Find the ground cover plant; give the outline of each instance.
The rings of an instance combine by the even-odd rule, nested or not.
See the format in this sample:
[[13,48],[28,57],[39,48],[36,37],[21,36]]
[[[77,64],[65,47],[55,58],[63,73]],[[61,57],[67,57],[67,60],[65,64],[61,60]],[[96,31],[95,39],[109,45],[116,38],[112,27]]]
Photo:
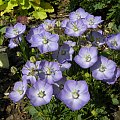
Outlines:
[[[111,30],[109,25],[109,31],[103,29],[102,26],[105,20],[102,19],[101,16],[96,16],[86,11],[80,7],[74,11],[70,12],[68,17],[62,20],[54,19],[47,19],[36,25],[31,25],[19,22],[11,25],[5,26],[4,35],[8,45],[9,50],[18,58],[17,66],[11,66],[12,79],[17,78],[12,84],[13,88],[9,89],[5,94],[10,100],[9,102],[13,103],[19,106],[23,106],[23,111],[28,114],[29,114],[28,118],[24,118],[22,119],[45,120],[57,120],[55,119],[64,120],[111,120],[115,118],[115,114],[112,114],[119,110],[120,91],[119,87],[120,87],[119,79],[120,75],[120,36],[120,32]],[[2,58],[0,64],[2,68],[6,68],[5,64],[8,63],[6,55],[2,55],[3,61]],[[21,110],[19,107],[19,112]],[[14,59],[12,55],[13,61]]]

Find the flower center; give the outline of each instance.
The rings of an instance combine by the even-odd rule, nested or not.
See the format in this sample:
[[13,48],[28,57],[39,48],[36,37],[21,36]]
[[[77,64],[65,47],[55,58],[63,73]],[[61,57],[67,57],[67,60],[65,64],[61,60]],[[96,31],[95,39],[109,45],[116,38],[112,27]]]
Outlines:
[[91,56],[89,55],[87,55],[85,56],[86,62],[90,62],[91,60]]
[[112,43],[111,44],[116,47],[117,45],[118,47],[117,41],[115,40],[110,42]]
[[15,35],[18,35],[19,33],[19,31],[15,28],[14,27],[13,31]]
[[76,32],[79,30],[77,26],[78,25],[72,24],[73,26],[73,31]]
[[21,95],[22,95],[24,91],[19,89],[16,91]]
[[13,42],[18,45],[19,43],[19,41],[16,37],[15,39],[14,37]]
[[89,25],[94,25],[94,18],[90,18],[92,19],[89,19]]
[[35,74],[35,69],[33,68],[31,68],[29,74],[30,75],[34,76]]
[[52,25],[48,25],[47,28],[48,31],[52,31],[53,30],[53,26]]
[[101,65],[99,69],[100,72],[104,72],[106,69],[107,68],[103,65]]
[[60,90],[62,90],[64,87],[64,85],[62,84],[59,85]]
[[77,17],[77,19],[80,19],[81,17],[82,16],[78,13],[76,13]]
[[72,92],[72,97],[75,99],[77,99],[79,96],[78,92],[76,90]]
[[100,39],[100,37],[96,38],[96,41],[99,41]]
[[45,96],[46,96],[45,91],[40,91],[38,94],[39,97],[42,98]]
[[65,55],[66,53],[66,51],[65,50],[61,50],[61,55]]
[[51,75],[52,73],[51,69],[49,67],[46,72],[47,75]]
[[47,44],[48,42],[49,41],[45,38],[44,37],[43,44]]

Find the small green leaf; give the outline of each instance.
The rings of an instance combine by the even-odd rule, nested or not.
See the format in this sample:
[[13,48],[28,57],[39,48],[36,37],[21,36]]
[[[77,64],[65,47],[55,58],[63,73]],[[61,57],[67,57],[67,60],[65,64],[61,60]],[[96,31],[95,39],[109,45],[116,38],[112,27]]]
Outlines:
[[[0,5],[0,11],[1,11],[5,10],[7,6],[7,3],[6,3],[2,5]],[[0,16],[2,16],[2,11],[0,14]]]
[[19,0],[21,1],[20,4],[22,5],[22,9],[27,9],[31,8],[31,5],[29,1],[27,0],[21,0],[23,1]]
[[77,120],[82,120],[81,115],[78,115],[77,118]]
[[0,31],[2,34],[5,33],[6,29],[6,25],[4,28],[4,26],[0,28]]
[[4,40],[3,36],[0,34],[0,45],[2,45]]
[[35,3],[36,2],[31,1],[29,2],[34,9],[34,10],[38,10],[40,7],[40,5]]
[[17,72],[17,68],[14,66],[13,65],[10,69],[11,72],[14,76]]
[[96,117],[98,114],[95,110],[93,110],[91,111],[92,115]]
[[85,73],[85,77],[88,78],[90,77],[90,75],[87,71],[87,73]]
[[105,3],[99,3],[94,5],[95,10],[100,9],[102,9],[106,7]]
[[9,68],[9,63],[7,53],[5,53],[1,52],[0,55],[0,68]]
[[33,17],[35,17],[37,19],[45,19],[47,16],[46,12],[41,9],[40,9],[36,11],[33,11]]
[[119,103],[118,99],[117,98],[113,98],[112,101],[114,105],[118,105]]
[[108,25],[108,28],[112,28],[114,26],[114,22],[110,22]]
[[104,116],[99,119],[101,120],[111,120],[106,116]]
[[15,6],[19,6],[18,5],[16,0],[10,0],[7,5],[6,9],[2,12],[1,11],[1,16],[6,13],[8,13],[12,11]]
[[25,108],[26,112],[27,110],[31,116],[33,116],[39,112],[34,108],[36,107],[30,106],[29,106]]
[[40,5],[40,0],[29,0],[30,2],[34,2],[35,4]]
[[1,0],[0,1],[0,5],[3,5],[5,3]]
[[53,7],[50,3],[42,1],[40,5],[45,11],[46,12],[50,13],[54,12],[54,8]]

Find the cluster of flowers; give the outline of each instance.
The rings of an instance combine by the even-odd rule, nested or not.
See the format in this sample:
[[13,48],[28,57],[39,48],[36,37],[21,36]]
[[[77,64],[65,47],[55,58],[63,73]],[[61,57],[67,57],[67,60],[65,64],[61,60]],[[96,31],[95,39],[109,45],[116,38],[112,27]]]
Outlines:
[[[27,94],[28,98],[29,98],[32,105],[35,106],[39,106],[44,105],[50,102],[52,95],[54,95],[59,99],[65,103],[71,110],[78,110],[84,106],[89,100],[90,99],[90,95],[88,91],[88,86],[86,82],[87,81],[82,80],[80,81],[70,80],[66,80],[66,78],[62,76],[62,71],[61,73],[60,67],[58,62],[50,62],[46,61],[42,60],[44,61],[37,61],[34,63],[28,61],[22,69],[22,75],[23,73],[22,79],[23,81],[16,82],[14,86],[13,90],[9,95],[11,100],[13,100],[13,102],[17,102],[21,99],[22,99],[25,94]],[[28,83],[31,87],[28,88],[27,85]]]
[[[74,52],[73,48],[77,43],[69,40],[65,42],[64,40],[63,44],[59,47],[59,39],[60,39],[58,34],[54,34],[50,31],[53,31],[55,26],[55,20],[46,20],[37,27],[31,28],[26,38],[31,45],[31,47],[36,47],[40,52],[42,54],[49,52],[52,52],[52,56],[55,61],[51,62],[45,60],[39,61],[35,61],[37,62],[33,63],[28,60],[22,69],[22,81],[16,82],[14,86],[13,91],[9,94],[10,98],[13,102],[17,102],[22,99],[26,93],[31,102],[32,106],[39,106],[44,105],[50,102],[53,94],[64,103],[72,110],[78,110],[84,106],[90,99],[90,95],[88,90],[88,86],[85,80],[76,81],[74,80],[68,80],[62,75],[62,71],[70,68],[71,66],[72,57]],[[117,66],[115,62],[103,56],[98,56],[98,51],[97,47],[98,47],[106,43],[110,49],[120,50],[120,43],[119,39],[120,37],[120,33],[114,35],[110,35],[105,39],[101,31],[92,31],[87,37],[88,41],[91,42],[91,46],[85,46],[80,48],[78,55],[75,56],[74,60],[80,67],[85,68],[90,68],[93,77],[98,80],[101,80],[110,84],[114,84],[117,79],[120,75],[120,70]],[[85,11],[81,7],[75,11],[69,14],[69,19],[66,19],[61,22],[61,26],[65,31],[65,35],[77,37],[81,36],[85,31],[90,28],[97,28],[98,24],[103,21],[100,16],[94,16]],[[6,37],[11,39],[9,45],[10,49],[15,47],[18,46],[21,41],[21,37],[25,30],[27,26],[20,24],[22,23],[18,23],[13,27],[8,27],[6,30]],[[28,83],[30,85],[28,88]]]

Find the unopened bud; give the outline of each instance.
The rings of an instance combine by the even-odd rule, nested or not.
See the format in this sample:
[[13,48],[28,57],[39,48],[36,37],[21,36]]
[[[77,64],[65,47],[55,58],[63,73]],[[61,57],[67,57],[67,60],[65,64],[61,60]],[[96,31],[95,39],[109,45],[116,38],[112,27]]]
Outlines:
[[35,56],[31,56],[30,59],[30,61],[34,63],[35,61],[36,63],[36,59]]
[[12,66],[10,70],[13,75],[17,73],[17,68],[13,66]]
[[20,57],[22,56],[21,52],[17,52],[17,56]]

